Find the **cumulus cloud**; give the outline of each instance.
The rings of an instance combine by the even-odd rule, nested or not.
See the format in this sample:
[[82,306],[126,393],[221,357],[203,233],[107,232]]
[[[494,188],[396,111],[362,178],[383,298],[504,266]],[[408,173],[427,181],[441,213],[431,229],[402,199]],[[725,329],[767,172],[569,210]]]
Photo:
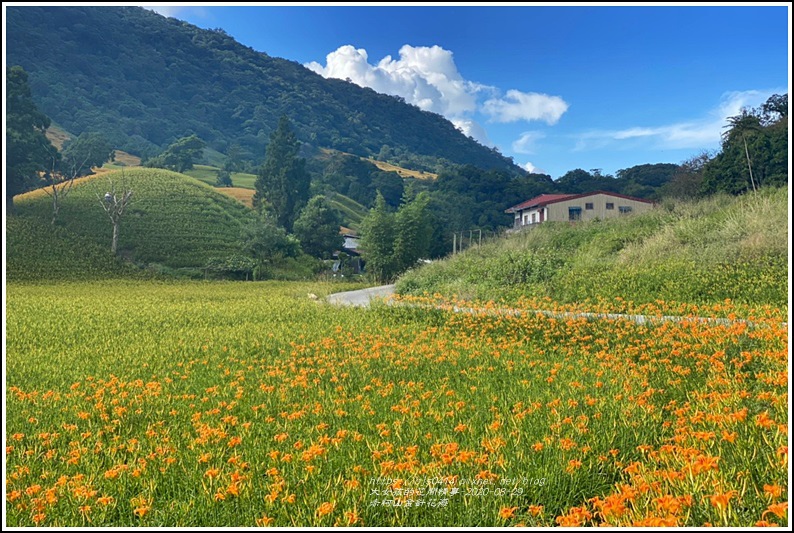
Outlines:
[[703,117],[688,121],[683,121],[666,125],[633,127],[620,130],[599,130],[587,132],[578,136],[576,150],[596,149],[617,143],[630,141],[650,143],[659,148],[666,149],[697,149],[718,145],[728,118],[740,114],[742,107],[757,107],[766,101],[772,94],[786,92],[785,88],[774,90],[758,90],[727,92],[723,94],[719,103]]
[[543,132],[535,131],[528,131],[522,133],[518,139],[512,143],[512,149],[515,153],[526,154],[531,154],[535,152],[535,143],[546,136]]
[[170,17],[179,18],[180,15],[184,15],[187,13],[201,17],[208,17],[208,13],[205,8],[198,6],[176,5],[149,5],[143,4],[142,7],[156,12],[166,17]]
[[488,99],[483,106],[483,112],[488,115],[493,122],[515,122],[520,120],[531,121],[541,120],[550,125],[556,124],[560,118],[567,110],[569,106],[562,98],[539,93],[526,93],[512,89],[507,91],[505,97]]
[[314,61],[304,66],[325,77],[347,79],[363,87],[368,87],[378,92],[399,96],[424,110],[438,113],[448,117],[456,117],[476,110],[476,95],[483,87],[463,79],[455,65],[452,52],[438,46],[428,47],[414,47],[406,44],[399,50],[399,60],[387,55],[376,64],[370,64],[366,50],[345,45],[327,55],[325,67]]
[[376,62],[371,61],[366,50],[345,44],[326,56],[325,66],[318,62],[310,62],[303,66],[327,78],[347,79],[360,86],[371,88],[378,92],[402,97],[408,102],[424,110],[440,114],[448,119],[461,131],[484,145],[494,147],[483,126],[471,116],[482,112],[493,122],[505,122],[542,120],[550,124],[556,123],[569,106],[562,99],[537,93],[525,93],[511,89],[503,96],[498,88],[464,79],[456,66],[452,52],[439,46],[426,47],[405,45],[400,48],[398,59],[388,55]]
[[532,163],[531,162],[527,162],[524,164],[520,166],[530,173],[543,174],[545,174],[545,170],[542,169],[537,167]]
[[459,130],[466,135],[472,138],[484,146],[493,147],[496,145],[489,139],[486,131],[480,124],[473,120],[469,119],[458,119],[454,118],[450,120],[455,126]]

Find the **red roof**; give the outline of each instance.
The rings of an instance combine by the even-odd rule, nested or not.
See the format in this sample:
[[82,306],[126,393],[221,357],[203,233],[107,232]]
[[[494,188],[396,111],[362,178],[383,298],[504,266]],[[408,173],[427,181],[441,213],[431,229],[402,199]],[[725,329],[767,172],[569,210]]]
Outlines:
[[655,203],[649,200],[601,190],[579,194],[543,194],[522,203],[516,205],[506,210],[505,213],[512,213],[526,209],[543,206],[567,200],[582,198],[599,194],[651,204]]
[[545,205],[557,201],[563,200],[577,195],[571,194],[542,194],[524,202],[516,205],[506,210],[506,212],[510,213],[534,207]]

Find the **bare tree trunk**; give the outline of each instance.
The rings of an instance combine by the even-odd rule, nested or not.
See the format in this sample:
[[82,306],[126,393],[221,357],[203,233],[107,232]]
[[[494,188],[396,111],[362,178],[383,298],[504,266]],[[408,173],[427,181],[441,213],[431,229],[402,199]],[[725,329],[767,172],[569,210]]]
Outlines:
[[116,220],[113,224],[113,232],[111,250],[114,255],[115,255],[117,251],[118,243],[119,229],[120,221]]
[[57,191],[54,187],[53,189],[55,193],[52,197],[53,211],[51,225],[55,225],[58,214],[59,208],[58,195]]
[[746,141],[746,139],[743,134],[742,136],[743,138],[745,151],[747,160],[749,173],[752,187],[754,192],[756,192],[756,187],[755,182],[753,176],[752,170],[749,153]]

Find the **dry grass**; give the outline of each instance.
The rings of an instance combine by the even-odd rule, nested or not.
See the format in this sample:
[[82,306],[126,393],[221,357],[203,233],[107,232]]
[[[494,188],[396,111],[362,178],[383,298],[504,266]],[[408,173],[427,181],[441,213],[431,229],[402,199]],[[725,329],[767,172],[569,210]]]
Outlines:
[[220,187],[215,189],[217,191],[227,195],[239,201],[248,207],[253,209],[253,197],[255,193],[255,190],[251,189],[236,187]]
[[45,131],[45,135],[50,142],[60,151],[62,148],[64,143],[72,138],[68,133],[59,127],[54,125],[50,125],[50,127]]
[[121,165],[129,167],[141,166],[141,158],[120,150],[115,151],[114,161],[117,165]]
[[397,172],[402,178],[411,178],[427,180],[434,180],[438,178],[437,174],[428,172],[406,169],[389,163],[368,158],[362,158],[378,167],[380,170],[388,172]]
[[321,159],[327,160],[333,153],[341,153],[353,157],[357,157],[374,165],[379,169],[386,172],[395,172],[403,178],[412,178],[428,180],[434,180],[438,178],[437,174],[433,173],[408,169],[385,162],[369,158],[362,157],[349,153],[320,147]]

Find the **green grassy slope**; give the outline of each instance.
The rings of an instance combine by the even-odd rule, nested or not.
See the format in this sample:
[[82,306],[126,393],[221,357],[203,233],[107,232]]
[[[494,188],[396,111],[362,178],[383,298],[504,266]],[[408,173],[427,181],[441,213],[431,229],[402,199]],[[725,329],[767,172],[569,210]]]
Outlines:
[[717,303],[727,298],[747,304],[786,305],[788,270],[788,224],[787,189],[771,189],[740,197],[718,196],[695,203],[663,204],[650,213],[590,223],[550,223],[496,240],[486,245],[407,273],[398,281],[397,292],[417,294],[427,292],[471,298],[516,300],[521,297],[549,297],[562,302],[579,302],[589,299],[618,297],[638,303],[650,303],[656,300],[696,303]]
[[339,193],[334,193],[333,197],[329,200],[329,204],[339,213],[343,220],[343,225],[354,229],[358,229],[360,223],[367,215],[369,210],[364,206],[352,199]]
[[[165,170],[140,168],[105,173],[76,185],[63,204],[59,222],[60,228],[99,246],[109,248],[112,234],[112,227],[106,214],[98,204],[96,193],[105,194],[110,178],[118,183],[125,179],[134,193],[133,202],[122,219],[119,243],[120,255],[137,263],[162,265],[170,268],[201,267],[212,257],[224,257],[238,252],[238,241],[241,226],[253,220],[255,214],[240,203],[189,177]],[[40,190],[16,197],[18,217],[48,223],[51,216],[50,198]]]
[[108,246],[101,246],[86,237],[81,237],[60,226],[52,227],[49,221],[34,217],[15,216],[7,218],[6,275],[8,281],[83,280],[106,279],[124,277],[138,277],[142,275],[141,271],[112,255]]
[[[194,165],[194,168],[183,173],[214,187],[217,182],[217,174],[219,167],[204,165]],[[255,188],[256,175],[244,173],[235,172],[231,173],[232,185],[236,187],[251,189]]]

